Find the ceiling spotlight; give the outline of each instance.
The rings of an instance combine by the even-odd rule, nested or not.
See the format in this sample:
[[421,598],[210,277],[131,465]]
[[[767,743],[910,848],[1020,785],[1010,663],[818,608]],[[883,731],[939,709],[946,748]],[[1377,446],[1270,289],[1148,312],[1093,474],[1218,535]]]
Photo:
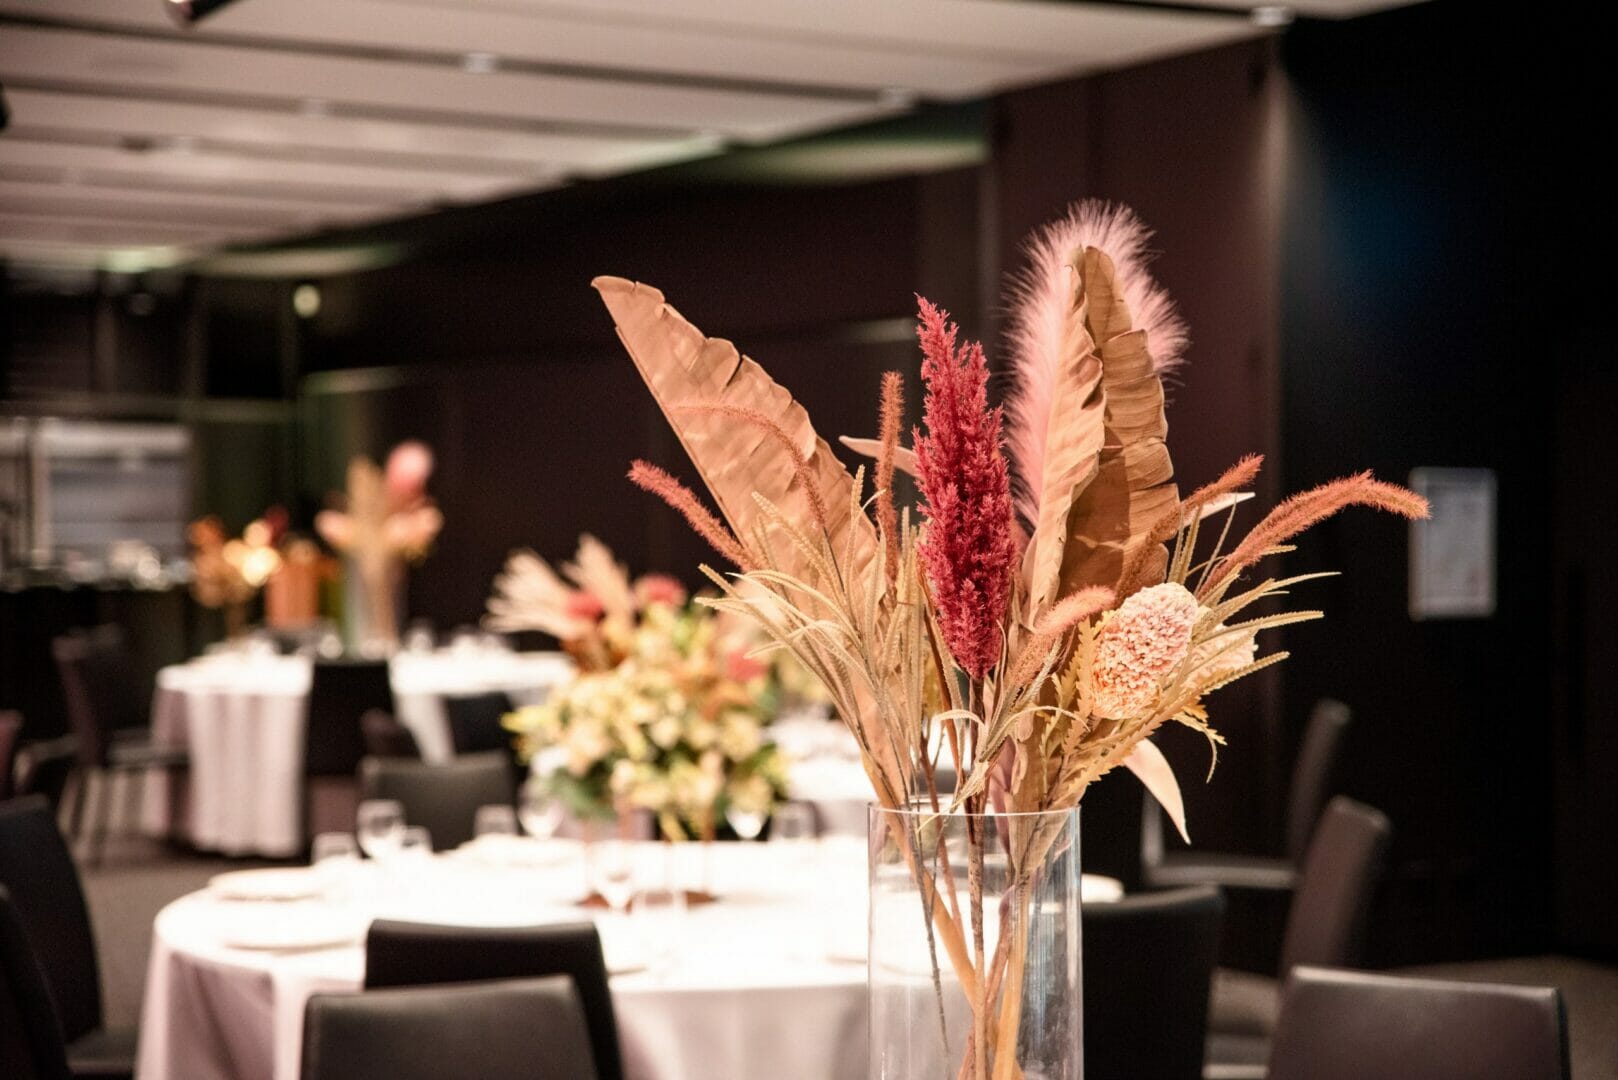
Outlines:
[[1262,5],[1251,9],[1250,14],[1251,21],[1258,27],[1269,29],[1282,28],[1290,25],[1294,21],[1295,13],[1291,7],[1284,5]]
[[163,5],[180,26],[189,26],[206,17],[233,1],[231,0],[163,0]]
[[295,312],[300,318],[311,319],[320,312],[322,299],[319,288],[311,283],[304,283],[297,286],[292,293],[292,304]]
[[462,59],[462,68],[465,72],[473,74],[489,74],[495,72],[499,65],[499,59],[495,54],[488,52],[467,52]]

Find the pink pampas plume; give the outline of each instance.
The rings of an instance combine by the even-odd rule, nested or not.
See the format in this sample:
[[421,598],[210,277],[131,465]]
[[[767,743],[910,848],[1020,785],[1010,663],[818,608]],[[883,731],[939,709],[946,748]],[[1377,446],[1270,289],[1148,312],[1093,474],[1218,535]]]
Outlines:
[[1075,281],[1071,264],[1086,247],[1097,247],[1111,258],[1135,327],[1143,330],[1159,376],[1180,366],[1189,343],[1187,327],[1168,294],[1148,273],[1150,231],[1129,207],[1101,200],[1086,200],[1072,205],[1066,216],[1035,231],[1024,244],[1027,262],[1010,281],[1012,317],[1008,333],[1013,387],[1006,406],[1008,424],[1007,443],[1017,482],[1017,509],[1026,521],[1038,522],[1048,428],[1057,375],[1061,368]]
[[1007,463],[1001,448],[1001,409],[987,407],[987,364],[980,344],[956,347],[957,326],[947,323],[947,313],[918,296],[921,323],[917,328],[923,354],[925,436],[918,428],[912,432],[927,527],[919,552],[938,610],[941,633],[953,658],[974,679],[981,679],[1000,658],[1002,625],[1009,598],[1016,548]]

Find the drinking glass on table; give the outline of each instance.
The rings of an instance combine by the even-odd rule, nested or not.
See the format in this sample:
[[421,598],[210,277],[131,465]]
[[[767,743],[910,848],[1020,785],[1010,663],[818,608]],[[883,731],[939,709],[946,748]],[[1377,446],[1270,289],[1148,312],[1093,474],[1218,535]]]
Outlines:
[[634,877],[630,842],[620,839],[609,839],[599,843],[593,857],[594,887],[606,901],[613,913],[621,915],[626,912],[634,894]]
[[317,835],[312,842],[311,853],[311,864],[322,884],[322,891],[330,897],[340,899],[348,894],[359,859],[359,850],[355,837],[348,832],[325,832]]
[[768,819],[768,815],[761,811],[741,808],[732,802],[726,810],[725,818],[740,840],[749,841],[757,839]]
[[369,858],[380,860],[385,860],[397,854],[401,848],[405,829],[405,817],[402,804],[394,800],[366,800],[360,804],[356,817],[356,833],[359,846]]
[[406,859],[424,859],[431,856],[433,852],[432,840],[429,830],[422,826],[406,826],[402,831],[398,853],[401,860]]
[[561,801],[552,795],[544,783],[536,778],[526,782],[520,791],[517,812],[524,830],[530,836],[542,839],[550,839],[555,835],[564,818],[565,808]]
[[674,962],[685,931],[687,904],[684,889],[676,888],[671,880],[658,887],[642,890],[634,896],[634,919],[647,952],[647,959],[654,972],[664,975]]
[[516,812],[512,806],[504,804],[490,804],[479,807],[475,813],[474,822],[474,838],[480,838],[486,836],[516,836],[518,832],[518,824]]

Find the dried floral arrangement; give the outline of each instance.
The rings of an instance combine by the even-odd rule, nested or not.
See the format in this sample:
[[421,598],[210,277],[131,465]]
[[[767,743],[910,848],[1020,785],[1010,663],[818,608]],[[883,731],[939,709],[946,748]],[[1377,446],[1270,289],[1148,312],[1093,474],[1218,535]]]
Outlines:
[[315,529],[334,549],[350,557],[363,589],[370,626],[390,644],[397,644],[398,618],[396,599],[407,564],[425,559],[443,525],[443,516],[425,489],[434,467],[432,451],[422,442],[411,440],[395,445],[382,469],[363,455],[349,460],[344,510],[328,509],[316,514]]
[[[851,476],[789,393],[727,341],[705,337],[650,287],[607,276],[594,281],[625,346],[719,506],[723,521],[665,471],[637,460],[629,478],[674,506],[736,571],[728,576],[703,568],[722,593],[713,606],[755,620],[775,648],[790,652],[822,681],[858,745],[881,806],[1026,812],[1074,806],[1090,784],[1120,764],[1135,770],[1184,833],[1179,787],[1150,737],[1166,723],[1184,724],[1219,743],[1203,700],[1210,692],[1285,658],[1284,651],[1257,656],[1257,633],[1321,616],[1310,610],[1252,615],[1248,609],[1320,574],[1274,577],[1255,572],[1301,531],[1352,504],[1418,518],[1428,512],[1421,497],[1364,473],[1287,498],[1236,541],[1232,520],[1261,459],[1246,457],[1213,483],[1182,498],[1172,477],[1161,375],[1181,361],[1188,337],[1170,299],[1146,271],[1147,232],[1129,209],[1088,201],[1033,236],[1012,296],[1011,397],[1004,411],[987,402],[988,366],[981,346],[961,343],[944,310],[920,300],[924,424],[902,445],[902,379],[892,372],[882,381],[878,438],[847,442],[875,459],[869,494],[864,466]],[[1003,917],[999,945],[984,951],[980,865],[965,867],[968,903],[955,900],[963,870],[909,860],[925,898],[930,927],[972,1005],[973,1025],[961,1075],[1016,1077],[1017,955],[1004,938],[1020,920]],[[927,748],[937,726],[962,783],[941,799]],[[1050,841],[1031,834],[1018,840],[1013,888],[1039,871]],[[894,471],[912,472],[923,498],[915,509],[894,505]]]
[[617,561],[609,547],[591,534],[581,534],[574,559],[557,570],[532,550],[514,551],[495,580],[483,623],[498,632],[537,631],[554,636],[583,672],[601,672],[617,667],[632,652],[635,632],[643,612],[654,606],[684,607],[688,592],[678,580],[666,574],[648,573],[632,580],[626,568]]
[[191,522],[187,531],[191,549],[191,590],[195,599],[205,607],[224,609],[229,636],[234,637],[246,629],[248,604],[282,567],[282,558],[277,546],[286,526],[286,513],[277,506],[250,523],[239,538],[230,538],[220,518],[210,515]]

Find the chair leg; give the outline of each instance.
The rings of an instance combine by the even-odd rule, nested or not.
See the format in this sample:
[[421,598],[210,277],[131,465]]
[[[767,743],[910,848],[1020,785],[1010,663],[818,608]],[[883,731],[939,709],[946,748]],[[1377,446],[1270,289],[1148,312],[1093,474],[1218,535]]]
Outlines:
[[75,766],[69,778],[71,789],[71,804],[69,812],[69,835],[76,846],[82,834],[84,808],[86,799],[86,789],[88,785],[88,770]]
[[111,805],[112,787],[110,774],[105,771],[97,771],[97,794],[95,821],[90,840],[90,852],[89,865],[96,868],[101,865],[106,837],[109,827],[109,816]]

